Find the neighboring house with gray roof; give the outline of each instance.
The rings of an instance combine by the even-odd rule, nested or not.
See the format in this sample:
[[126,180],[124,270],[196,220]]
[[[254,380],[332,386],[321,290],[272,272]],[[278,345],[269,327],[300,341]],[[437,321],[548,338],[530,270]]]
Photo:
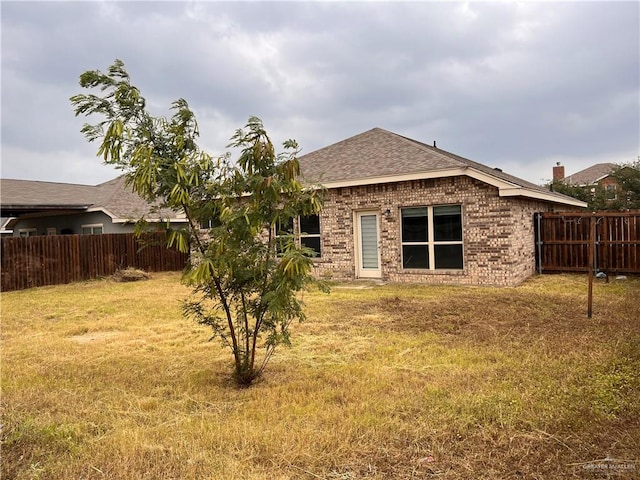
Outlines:
[[300,157],[301,172],[306,183],[320,183],[327,188],[323,210],[319,216],[298,219],[295,225],[303,244],[316,250],[315,267],[318,276],[336,279],[370,278],[401,282],[444,283],[511,286],[519,283],[535,272],[534,213],[585,208],[584,202],[551,191],[503,172],[437,148],[379,128],[370,130]]
[[[568,176],[564,176],[564,167],[559,164],[553,168],[554,176],[554,182],[558,182],[576,187],[581,187],[594,201],[593,208],[603,208],[606,206],[596,201],[599,192],[604,192],[606,205],[608,205],[617,199],[620,188],[619,182],[614,173],[621,166],[614,163],[599,163]],[[629,168],[622,166],[623,171]]]
[[600,184],[604,181],[605,185],[607,183],[607,179],[611,179],[614,183],[618,183],[611,176],[614,170],[618,166],[614,163],[598,163],[576,173],[565,177],[562,180],[565,184],[579,186],[594,186]]
[[12,231],[14,236],[70,234],[126,233],[133,231],[135,222],[144,216],[148,222],[169,221],[174,224],[181,224],[187,221],[184,214],[165,209],[157,209],[132,191],[126,184],[124,175],[96,186],[36,181],[7,179],[0,179],[0,208],[2,217],[9,217],[2,226],[4,231]]

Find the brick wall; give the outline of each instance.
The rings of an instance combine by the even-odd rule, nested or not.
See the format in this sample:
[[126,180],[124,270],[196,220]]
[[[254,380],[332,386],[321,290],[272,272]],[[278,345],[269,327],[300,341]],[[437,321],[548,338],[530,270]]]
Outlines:
[[[533,213],[552,210],[549,203],[517,198],[499,197],[497,188],[468,177],[455,177],[333,189],[328,191],[321,216],[322,258],[315,261],[317,276],[336,279],[354,279],[356,274],[355,262],[354,211],[375,210],[379,212],[382,279],[395,282],[450,283],[454,284],[515,286],[535,272]],[[401,260],[400,209],[404,207],[441,205],[462,204],[464,269],[447,271],[403,270]]]

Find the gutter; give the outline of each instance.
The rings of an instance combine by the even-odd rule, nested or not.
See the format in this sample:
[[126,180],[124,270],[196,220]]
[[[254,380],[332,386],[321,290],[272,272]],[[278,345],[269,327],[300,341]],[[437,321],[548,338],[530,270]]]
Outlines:
[[[113,223],[125,224],[128,223],[135,223],[137,219],[119,217],[114,214],[109,210],[103,207],[96,207],[94,208],[87,209],[87,213],[97,212],[101,212],[110,217]],[[186,215],[172,212],[177,215],[175,218],[148,218],[144,216],[140,218],[145,218],[145,221],[153,223],[158,222],[182,223],[186,223],[188,221]]]
[[464,166],[457,168],[446,168],[400,175],[391,175],[376,177],[368,177],[349,180],[337,180],[320,184],[327,189],[392,183],[406,181],[467,176],[497,188],[500,197],[509,197],[520,196],[554,203],[586,208],[586,203],[567,196],[559,196],[543,191],[542,186],[540,191],[498,178],[469,166]]

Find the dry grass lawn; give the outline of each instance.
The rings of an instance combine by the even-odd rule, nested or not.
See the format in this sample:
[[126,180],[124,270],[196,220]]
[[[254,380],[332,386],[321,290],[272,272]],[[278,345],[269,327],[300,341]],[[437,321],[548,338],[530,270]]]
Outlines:
[[640,478],[640,279],[595,284],[594,318],[586,319],[586,276],[536,276],[517,288],[481,288],[355,283],[334,285],[331,294],[305,292],[308,321],[293,327],[293,347],[279,349],[258,384],[238,390],[230,380],[231,355],[215,341],[209,342],[210,331],[181,317],[180,301],[187,293],[176,274],[155,274],[147,282],[119,283],[109,280],[2,293],[2,479],[429,479],[501,479]]

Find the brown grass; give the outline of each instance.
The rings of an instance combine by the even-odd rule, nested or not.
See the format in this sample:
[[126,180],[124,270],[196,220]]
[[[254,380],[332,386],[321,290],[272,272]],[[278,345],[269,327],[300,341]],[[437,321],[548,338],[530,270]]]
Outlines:
[[100,281],[2,294],[2,478],[29,479],[369,479],[409,478],[470,479],[637,478],[640,474],[640,280],[595,284],[594,318],[586,319],[586,278],[582,276],[536,276],[520,287],[507,289],[355,283],[335,286],[330,296],[317,292],[305,293],[309,321],[293,326],[293,347],[279,349],[261,380],[251,388],[237,389],[230,380],[230,354],[208,339],[210,332],[180,316],[180,300],[188,293],[175,274],[155,274],[150,281],[131,284]]

